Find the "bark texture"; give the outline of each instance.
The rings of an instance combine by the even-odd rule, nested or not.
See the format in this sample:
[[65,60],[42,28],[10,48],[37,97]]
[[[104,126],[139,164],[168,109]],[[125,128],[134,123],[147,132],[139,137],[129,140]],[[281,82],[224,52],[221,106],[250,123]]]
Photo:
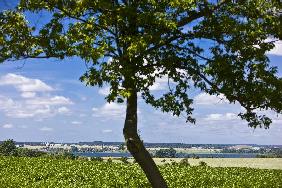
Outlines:
[[167,185],[161,174],[159,170],[148,151],[146,149],[138,134],[137,123],[137,92],[133,90],[132,90],[131,94],[128,98],[127,101],[126,118],[125,120],[123,132],[126,144],[128,149],[134,158],[143,170],[147,177],[153,188],[167,188]]

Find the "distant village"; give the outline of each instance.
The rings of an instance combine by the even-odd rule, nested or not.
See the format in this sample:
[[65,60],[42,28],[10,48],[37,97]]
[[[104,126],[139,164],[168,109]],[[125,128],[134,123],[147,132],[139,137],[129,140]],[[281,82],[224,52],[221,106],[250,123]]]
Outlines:
[[[195,144],[173,143],[145,143],[145,147],[151,152],[153,153],[161,149],[166,149],[173,148],[176,152],[181,153],[238,153],[263,153],[271,151],[269,150],[277,149],[281,150],[282,146],[278,145],[258,145],[238,144],[240,145],[232,144]],[[110,142],[95,141],[91,142],[67,143],[41,142],[16,142],[17,147],[19,147],[47,152],[56,152],[60,151],[75,152],[127,152],[126,145],[122,142]]]

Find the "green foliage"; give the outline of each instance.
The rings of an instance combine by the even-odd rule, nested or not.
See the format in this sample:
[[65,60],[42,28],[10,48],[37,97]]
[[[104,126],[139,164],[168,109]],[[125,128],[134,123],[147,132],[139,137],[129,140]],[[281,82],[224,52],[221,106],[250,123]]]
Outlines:
[[12,139],[10,139],[3,141],[0,145],[0,155],[7,156],[16,156],[17,154],[17,149],[15,143]]
[[199,166],[206,167],[207,165],[207,163],[203,161],[200,161],[199,164]]
[[168,148],[170,149],[161,149],[157,151],[156,150],[155,157],[160,158],[175,158],[176,154],[176,150],[172,148]]
[[128,164],[129,162],[127,157],[121,157],[120,159],[123,163]]
[[10,139],[3,141],[0,145],[0,156],[10,156],[27,157],[38,157],[46,155],[46,153],[39,151],[29,149],[25,148],[17,148],[14,141],[11,139]]
[[25,148],[17,148],[17,156],[22,157],[39,157],[47,155],[45,152],[38,151]]
[[112,158],[108,158],[107,161],[108,163],[112,163],[113,162]]
[[90,161],[95,161],[102,162],[103,160],[103,158],[99,157],[92,157],[91,156]]
[[[46,158],[57,159],[66,159],[73,160],[78,158],[72,153],[70,152],[61,151],[63,152],[53,153],[48,153],[48,156],[47,154]],[[82,159],[82,158],[83,157],[79,158]]]
[[179,163],[180,165],[189,166],[190,166],[190,164],[188,160],[188,158],[183,158]]
[[[48,187],[52,188],[59,187],[64,188],[71,187],[75,188],[98,187],[104,188],[109,187],[130,187],[134,188],[141,187],[151,187],[140,167],[136,164],[108,163],[92,161],[64,160],[41,158],[27,158],[5,157],[0,157],[0,187],[20,187],[24,188],[43,187]],[[232,187],[236,188],[247,187],[282,187],[282,170],[268,170],[244,168],[214,168],[208,167],[204,168],[196,166],[170,165],[164,165],[159,167],[169,187],[178,188],[191,187],[195,187],[199,188],[204,187]]]
[[[276,0],[228,1],[195,1],[163,0],[125,1],[55,0],[51,1],[33,0],[21,0],[16,10],[7,10],[0,13],[0,62],[29,58],[56,58],[79,57],[88,63],[89,69],[80,79],[90,86],[108,84],[111,91],[106,98],[108,102],[115,101],[122,102],[134,92],[139,92],[144,100],[154,107],[177,116],[184,112],[189,122],[195,123],[192,106],[193,100],[188,94],[189,89],[195,88],[207,93],[216,95],[223,94],[230,103],[238,103],[246,109],[237,115],[247,121],[251,127],[269,127],[271,119],[265,115],[257,113],[257,109],[270,110],[281,113],[282,107],[282,79],[277,76],[277,68],[270,66],[266,52],[273,48],[275,40],[282,39],[281,24],[281,2]],[[41,26],[30,24],[25,16],[27,13],[37,15],[42,12],[49,15],[51,19]],[[168,90],[157,96],[150,88],[160,77],[168,80]],[[208,45],[202,47],[203,42]]]

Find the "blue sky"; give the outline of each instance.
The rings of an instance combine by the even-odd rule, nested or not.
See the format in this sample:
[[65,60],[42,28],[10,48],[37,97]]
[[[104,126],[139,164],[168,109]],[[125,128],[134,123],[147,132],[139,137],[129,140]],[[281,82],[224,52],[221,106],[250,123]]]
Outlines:
[[[77,79],[86,71],[85,63],[76,58],[62,60],[50,59],[30,60],[0,63],[0,140],[11,138],[17,141],[41,141],[72,142],[100,140],[105,141],[123,141],[122,131],[124,119],[125,105],[113,103],[109,104],[104,100],[108,88],[87,87]],[[219,143],[278,144],[282,144],[282,117],[272,112],[266,112],[272,117],[274,122],[268,130],[262,129],[254,129],[247,127],[247,124],[236,116],[242,109],[238,104],[232,105],[219,98],[194,91],[190,91],[194,98],[194,116],[197,120],[196,125],[185,123],[185,118],[177,118],[154,109],[140,100],[138,104],[138,125],[142,139],[146,142],[172,142],[195,143]],[[279,75],[282,76],[282,44],[278,42],[276,48],[269,54],[271,65],[278,66]],[[152,89],[157,92],[167,89],[167,79],[159,79]]]
[[[12,62],[6,62],[0,65],[0,140],[11,138],[18,141],[46,141],[67,142],[90,141],[98,140],[109,141],[123,141],[122,130],[124,118],[125,105],[113,103],[107,104],[104,98],[108,88],[87,87],[77,79],[83,74],[86,69],[85,64],[78,59],[67,59],[60,61],[52,59],[47,60],[31,60]],[[261,129],[255,129],[248,128],[245,122],[238,119],[236,115],[242,110],[239,105],[231,105],[218,98],[194,91],[192,91],[195,101],[194,105],[195,109],[194,115],[197,119],[196,125],[186,124],[184,118],[177,118],[154,109],[140,100],[138,105],[139,125],[140,134],[146,142],[174,142],[197,143],[242,143],[265,144],[282,144],[281,138],[282,132],[282,120],[281,115],[277,117],[274,113],[268,112],[270,116],[274,116],[274,122],[269,130]],[[279,66],[279,70],[280,76],[282,71],[281,60],[282,56],[274,55],[270,55],[272,64]],[[166,80],[159,79],[153,89],[156,91],[160,91],[166,88]]]

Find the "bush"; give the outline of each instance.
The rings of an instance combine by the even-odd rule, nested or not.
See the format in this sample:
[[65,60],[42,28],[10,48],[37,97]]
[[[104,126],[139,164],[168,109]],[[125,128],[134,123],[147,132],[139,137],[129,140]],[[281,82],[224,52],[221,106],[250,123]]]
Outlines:
[[199,164],[199,166],[206,167],[207,165],[207,163],[203,161],[200,161]]
[[76,159],[76,160],[87,161],[89,160],[89,158],[85,156],[78,156]]
[[175,158],[176,156],[176,150],[172,148],[168,148],[170,149],[161,149],[157,151],[156,150],[155,157],[160,158]]
[[15,143],[12,139],[10,139],[3,141],[0,145],[0,155],[7,156],[17,156],[17,149]]
[[91,156],[90,161],[94,161],[103,162],[103,158],[99,157],[92,157]]
[[69,152],[61,152],[57,153],[49,153],[47,157],[49,157],[55,159],[65,159],[74,160],[80,158],[78,157],[77,157],[73,154]]
[[111,158],[108,158],[107,162],[110,163],[112,163],[113,162]]
[[180,165],[189,166],[190,166],[190,164],[188,160],[188,158],[186,158],[182,159],[179,163]]
[[40,157],[46,155],[46,153],[45,152],[33,150],[25,148],[17,148],[17,156],[22,157]]
[[129,162],[128,163],[128,158],[126,157],[121,157],[120,159],[123,163],[128,164]]

